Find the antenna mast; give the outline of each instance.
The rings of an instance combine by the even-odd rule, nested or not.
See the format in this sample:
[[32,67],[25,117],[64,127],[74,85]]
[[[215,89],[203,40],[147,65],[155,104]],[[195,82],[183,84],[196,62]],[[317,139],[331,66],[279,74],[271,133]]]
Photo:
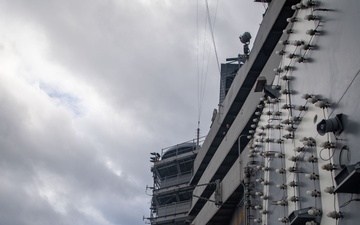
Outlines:
[[200,144],[199,146],[200,132],[200,119],[198,122],[197,134],[196,139],[196,148],[198,151]]

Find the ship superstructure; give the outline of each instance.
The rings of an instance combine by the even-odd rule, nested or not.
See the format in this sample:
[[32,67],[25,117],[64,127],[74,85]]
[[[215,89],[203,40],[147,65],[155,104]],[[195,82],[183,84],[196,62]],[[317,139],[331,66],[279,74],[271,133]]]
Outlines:
[[199,150],[199,146],[194,141],[179,144],[162,150],[162,154],[153,152],[151,159],[154,165],[150,168],[153,175],[152,197],[150,223],[155,224],[169,225],[172,224],[184,224],[184,222],[189,220],[188,211],[190,209],[192,194],[194,187],[188,185],[192,176],[193,164],[195,158]]
[[[360,2],[356,0],[341,1],[331,0],[272,0],[269,4],[251,50],[245,62],[232,78],[231,86],[227,88],[209,131],[193,162],[192,174],[187,185],[193,187],[191,203],[187,213],[187,223],[195,225],[213,225],[222,224],[267,225],[278,224],[301,225],[357,225],[360,218],[358,211],[360,204],[360,153],[357,148],[360,144],[360,77],[359,38]],[[212,185],[201,184],[220,182],[221,189],[216,191]]]

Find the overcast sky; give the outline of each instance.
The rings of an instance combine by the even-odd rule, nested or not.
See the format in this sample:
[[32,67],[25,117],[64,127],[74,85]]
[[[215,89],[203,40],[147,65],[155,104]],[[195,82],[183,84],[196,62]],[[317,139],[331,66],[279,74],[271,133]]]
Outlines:
[[[212,112],[218,103],[219,76],[208,26],[205,34],[205,2],[200,0],[199,5],[193,0],[21,0],[0,0],[0,225],[76,224],[97,225],[116,224],[120,225],[143,224],[142,215],[148,216],[150,199],[145,193],[145,186],[151,183],[149,152],[159,152],[163,148],[195,138],[198,116],[198,79],[207,76],[201,113],[201,135],[208,133]],[[264,12],[264,6],[251,0],[208,0],[210,9],[219,61],[224,62],[226,57],[234,57],[243,52],[238,36],[245,31],[250,31],[255,36]],[[216,22],[215,15],[217,2]]]

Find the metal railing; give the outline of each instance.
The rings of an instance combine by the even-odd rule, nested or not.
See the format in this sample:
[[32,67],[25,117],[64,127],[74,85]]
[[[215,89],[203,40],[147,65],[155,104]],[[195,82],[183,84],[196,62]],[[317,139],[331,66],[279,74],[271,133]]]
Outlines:
[[191,170],[187,172],[182,174],[178,174],[173,176],[169,176],[164,178],[160,180],[160,188],[164,188],[184,183],[188,183],[190,180],[192,176]]
[[186,213],[189,211],[191,205],[191,201],[189,200],[181,202],[176,202],[162,206],[159,207],[157,211],[157,217],[162,217],[171,215],[175,216],[174,215]]
[[[171,146],[161,149],[161,156],[163,156],[166,152],[167,151],[170,149],[176,148],[176,150],[174,156],[176,156],[180,154],[181,154],[183,153],[178,151],[178,149],[183,145],[181,144],[191,143],[196,144],[197,140],[198,139],[193,139],[189,141],[188,141],[175,145]],[[199,138],[199,144],[204,142],[204,141],[206,137],[207,136],[203,136]],[[195,148],[194,150],[196,150]]]

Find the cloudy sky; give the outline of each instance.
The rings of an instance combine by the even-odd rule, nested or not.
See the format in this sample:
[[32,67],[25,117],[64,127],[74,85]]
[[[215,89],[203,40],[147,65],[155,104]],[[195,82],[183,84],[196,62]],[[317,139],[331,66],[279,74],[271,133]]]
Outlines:
[[[149,198],[145,193],[145,186],[151,183],[149,153],[194,138],[199,116],[198,92],[205,94],[201,107],[201,134],[205,136],[209,128],[212,111],[217,108],[218,98],[219,76],[205,11],[205,2],[189,0],[86,0],[0,0],[0,215],[0,224],[13,225],[61,224],[112,225],[144,224],[141,217],[149,215]],[[264,12],[264,6],[251,0],[209,0],[209,4],[219,61],[224,62],[226,57],[234,57],[243,50],[238,37],[243,31],[249,31],[255,36]],[[204,89],[199,89],[199,80],[203,85]]]

